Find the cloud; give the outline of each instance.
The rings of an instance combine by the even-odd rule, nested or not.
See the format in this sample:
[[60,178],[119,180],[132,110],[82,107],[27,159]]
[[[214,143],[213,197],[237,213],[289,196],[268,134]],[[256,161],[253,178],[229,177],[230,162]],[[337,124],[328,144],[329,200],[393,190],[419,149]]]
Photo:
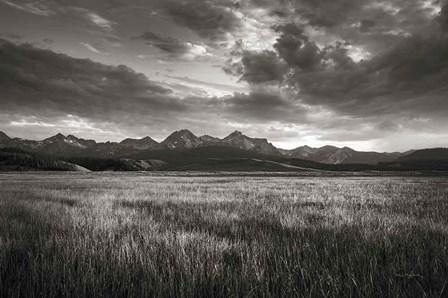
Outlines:
[[94,26],[106,32],[110,32],[113,30],[113,26],[117,24],[117,23],[109,20],[89,9],[82,7],[71,6],[69,7],[58,7],[58,11],[61,13],[73,13],[77,15],[87,21],[88,21],[89,24]]
[[241,61],[243,73],[244,73],[240,80],[245,81],[253,84],[268,83],[278,83],[282,81],[286,71],[286,65],[280,61],[276,53],[272,51],[264,51],[260,52],[248,51],[244,51],[243,56]]
[[[200,130],[206,127],[212,132],[224,130],[222,124],[230,121],[235,123],[249,119],[254,123],[264,123],[266,119],[291,118],[295,108],[283,98],[278,91],[267,89],[253,90],[249,95],[237,93],[231,96],[221,97],[181,96],[175,94],[163,84],[155,82],[123,65],[111,66],[94,62],[88,59],[78,59],[62,54],[55,53],[47,49],[40,49],[28,44],[18,44],[0,39],[0,112],[2,121],[9,119],[8,126],[15,122],[14,130],[35,126],[41,123],[59,126],[72,116],[87,123],[93,123],[92,127],[106,126],[110,129],[144,134],[148,129],[162,135],[172,130],[186,127]],[[289,116],[282,115],[286,110]]]
[[285,63],[280,60],[276,52],[268,50],[259,51],[247,50],[246,51],[245,46],[241,40],[238,40],[233,47],[232,51],[230,52],[223,68],[224,72],[230,75],[239,76],[241,81],[244,81],[250,84],[255,84],[268,83],[273,84],[282,82],[284,76],[287,69]]
[[281,58],[292,67],[298,67],[302,69],[311,69],[320,63],[322,59],[322,53],[315,43],[309,41],[307,36],[304,34],[303,30],[299,28],[294,24],[291,23],[286,25],[277,27],[275,31],[281,32],[281,36],[277,40],[274,46]]
[[2,2],[10,6],[23,11],[37,15],[46,17],[51,15],[55,13],[54,12],[42,3],[38,1],[18,1],[6,0],[2,0]]
[[194,60],[200,58],[209,58],[213,55],[207,51],[207,47],[205,45],[195,44],[188,42],[183,42],[179,40],[169,37],[162,36],[156,33],[152,32],[146,32],[141,35],[133,39],[138,39],[143,40],[149,45],[154,47],[170,55],[171,58],[175,58],[187,60]]
[[86,19],[92,24],[106,31],[111,31],[113,27],[116,23],[106,19],[93,11],[86,8],[74,6],[67,7],[63,6],[59,2],[55,1],[43,1],[39,0],[35,1],[13,0],[0,0],[4,3],[8,5],[17,9],[25,11],[33,14],[46,17],[57,14],[69,12],[75,12],[79,14]]
[[[427,24],[434,28],[433,35],[424,35],[416,33],[407,37],[397,36],[395,42],[381,52],[364,54],[361,48],[347,41],[340,40],[331,45],[323,45],[311,40],[310,33],[306,26],[300,26],[293,23],[288,23],[273,27],[280,34],[273,46],[278,56],[285,64],[284,69],[278,67],[275,53],[265,51],[249,52],[240,49],[232,52],[232,57],[241,57],[240,63],[228,63],[227,72],[241,76],[241,80],[254,84],[277,81],[279,86],[296,89],[295,99],[309,106],[324,106],[343,115],[349,115],[353,117],[362,117],[378,115],[394,115],[439,117],[448,111],[448,102],[443,100],[448,94],[448,88],[445,83],[448,79],[448,36],[442,32],[443,26],[434,27],[443,15],[443,9],[440,17]],[[367,34],[379,25],[368,21],[363,31]],[[364,60],[363,56],[369,58]]]
[[448,31],[448,3],[447,1],[443,7],[442,7],[438,17],[438,21],[440,22],[442,28],[446,31]]
[[366,32],[370,31],[375,25],[377,23],[373,20],[367,19],[363,19],[362,21],[361,19],[359,26],[359,30],[362,32]]
[[70,2],[70,6],[64,5],[63,1],[47,0],[37,0],[33,1],[19,0],[0,0],[0,3],[4,3],[9,6],[32,14],[47,17],[55,15],[74,14],[82,19],[87,20],[89,24],[101,29],[106,32],[111,32],[117,23],[109,20],[100,15],[93,10],[79,6],[75,6],[78,4],[83,5],[82,1],[78,1]]
[[[446,127],[448,64],[448,5],[446,1],[414,0],[305,0],[295,1],[273,0],[252,0],[236,2],[232,0],[162,0],[34,1],[0,0],[0,5],[28,12],[23,16],[37,20],[33,15],[53,17],[37,19],[41,22],[58,22],[63,17],[71,18],[87,34],[98,34],[105,45],[121,47],[114,50],[123,54],[148,60],[157,58],[159,63],[200,60],[190,72],[208,71],[226,50],[224,72],[238,77],[246,89],[229,96],[219,97],[222,93],[204,92],[208,89],[224,89],[227,96],[232,91],[231,87],[207,85],[189,78],[178,78],[168,82],[154,82],[124,66],[114,67],[40,50],[31,46],[2,42],[0,46],[0,86],[2,94],[0,113],[40,114],[39,119],[23,123],[53,123],[50,116],[71,114],[96,123],[113,123],[130,128],[135,121],[134,129],[188,127],[206,127],[221,132],[223,125],[249,125],[266,128],[275,122],[276,127],[292,125],[295,129],[307,131],[306,136],[315,140],[329,139],[360,140],[364,137],[379,140],[381,133],[390,134],[408,131],[408,126],[428,124],[424,129],[434,132],[438,126]],[[74,41],[95,53],[106,53],[99,45],[86,37]],[[125,46],[131,36],[145,28],[152,29],[137,37],[141,40],[139,45]],[[169,64],[180,77],[185,76],[184,63]],[[144,42],[157,49],[160,53],[142,48]],[[47,36],[56,40],[52,47],[62,46],[56,36]],[[162,24],[168,35],[159,34]],[[105,62],[113,57],[97,56]],[[165,68],[155,62],[144,64]],[[11,32],[24,33],[13,28]],[[143,15],[145,19],[133,20]],[[228,47],[236,41],[235,48]],[[91,109],[79,108],[92,105]],[[155,10],[157,15],[149,16]]]
[[250,120],[252,123],[257,122],[261,122],[279,120],[287,122],[291,120],[292,113],[296,117],[300,115],[303,111],[298,107],[284,98],[278,90],[268,90],[261,88],[252,90],[249,94],[241,93],[236,93],[232,96],[226,99],[224,103],[232,114],[236,116],[236,121],[241,121]]
[[3,32],[1,33],[0,34],[0,38],[4,38],[10,40],[21,40],[23,37],[21,35],[9,32]]
[[217,83],[210,82],[193,79],[189,77],[184,77],[174,76],[168,75],[167,77],[188,85],[194,87],[198,87],[203,88],[207,90],[211,89],[212,93],[229,94],[229,93],[233,94],[233,93],[238,91],[242,93],[242,92],[247,91],[245,87],[241,87],[236,85],[232,85]]
[[91,22],[100,27],[104,29],[109,31],[112,30],[112,26],[117,23],[115,23],[110,21],[104,18],[93,12],[87,12],[86,16]]
[[84,42],[80,42],[81,46],[82,45],[91,51],[98,54],[109,55],[109,53],[101,50],[88,43]]
[[13,111],[31,115],[38,113],[43,115],[60,114],[71,114],[89,118],[97,118],[107,121],[119,121],[119,116],[130,117],[137,115],[143,116],[150,111],[180,111],[186,108],[183,103],[169,96],[171,91],[149,80],[142,74],[137,73],[125,66],[108,66],[85,59],[77,59],[61,54],[57,54],[48,50],[39,49],[26,44],[17,45],[2,39],[0,43],[0,73],[1,81],[0,89],[2,94],[0,105],[2,111]]
[[170,0],[164,0],[157,3],[157,7],[163,11],[167,15],[171,17],[175,22],[196,32],[201,37],[209,39],[213,41],[226,40],[227,38],[227,34],[236,31],[241,22],[240,18],[235,13],[236,8],[235,1],[227,0],[218,1],[200,0],[188,0],[184,1]]
[[342,113],[359,116],[374,115],[423,115],[440,116],[448,111],[448,104],[445,99],[448,95],[448,88],[445,83],[448,79],[448,39],[444,37],[428,37],[416,36],[407,39],[398,45],[368,61],[348,64],[343,68],[331,68],[321,62],[318,69],[305,73],[298,71],[290,78],[290,82],[300,89],[300,93],[306,103],[327,106]]
[[114,47],[122,47],[123,45],[123,44],[120,38],[116,36],[107,36],[102,40],[105,42],[110,45]]

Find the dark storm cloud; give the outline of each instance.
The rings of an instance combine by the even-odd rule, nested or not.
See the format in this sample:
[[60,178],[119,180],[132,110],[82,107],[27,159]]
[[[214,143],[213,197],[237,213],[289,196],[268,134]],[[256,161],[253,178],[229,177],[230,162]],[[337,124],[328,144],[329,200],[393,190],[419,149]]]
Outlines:
[[[283,10],[283,15],[277,15],[280,24],[297,20],[302,24],[318,30],[323,39],[330,37],[336,37],[369,47],[375,51],[381,50],[391,45],[395,40],[403,37],[404,35],[418,33],[422,34],[434,30],[431,14],[435,13],[430,1],[412,0],[339,0],[330,1],[324,0],[295,0],[291,1],[277,0],[253,0],[245,2],[246,9],[261,8],[268,12]],[[439,1],[433,1],[433,5],[438,5]]]
[[301,1],[296,1],[297,5],[296,12],[308,18],[310,25],[324,27],[329,27],[337,25],[344,22],[352,13],[360,9],[366,1],[360,0],[335,0],[331,1],[325,0],[303,0]]
[[[273,46],[279,57],[289,66],[283,83],[297,90],[297,98],[309,105],[326,107],[341,114],[356,117],[368,117],[376,115],[386,115],[400,117],[424,116],[441,118],[448,110],[448,88],[446,84],[448,80],[448,37],[444,31],[446,27],[447,5],[444,6],[439,16],[432,16],[432,8],[425,9],[422,2],[397,0],[389,1],[305,1],[279,1],[281,5],[296,7],[296,13],[306,18],[309,25],[320,27],[322,33],[330,32],[332,36],[341,39],[335,45],[320,45],[309,36],[303,24],[299,26],[292,23],[275,26],[274,30],[280,35]],[[378,44],[375,52],[371,52],[369,58],[355,63],[351,49]],[[242,80],[251,75],[251,69],[262,69],[263,60],[254,59],[251,68],[240,67]],[[359,15],[351,16],[349,11],[358,11]],[[252,4],[263,5],[263,1],[253,1]],[[425,33],[429,29],[433,30],[431,34]]]
[[367,19],[364,19],[360,21],[359,31],[360,30],[362,32],[366,32],[370,31],[370,29],[374,27],[376,23],[375,21]]
[[237,8],[234,1],[224,0],[220,1],[212,0],[186,0],[182,1],[172,0],[165,0],[159,2],[157,5],[163,12],[173,18],[173,20],[179,24],[188,28],[198,33],[201,37],[209,39],[213,41],[225,40],[227,32],[234,32],[238,27],[240,23],[240,19],[235,15],[235,11]]
[[268,9],[270,13],[285,19],[289,19],[294,16],[300,16],[308,21],[309,25],[320,27],[330,27],[338,25],[345,22],[349,17],[362,8],[364,4],[371,1],[365,0],[334,0],[330,1],[326,0],[293,0],[289,1],[281,0],[250,0],[248,6],[261,7]]
[[307,37],[300,28],[293,24],[288,24],[286,25],[277,27],[275,31],[281,32],[281,36],[277,40],[274,46],[281,58],[291,67],[299,67],[303,69],[310,69],[319,64],[322,59],[322,54],[320,50],[314,42],[310,42]]
[[325,65],[321,64],[317,70],[305,73],[296,71],[289,81],[298,87],[305,101],[310,104],[326,105],[343,113],[359,116],[392,114],[401,115],[440,115],[448,111],[448,88],[446,84],[448,80],[448,39],[443,37],[413,37],[406,40],[395,47],[370,60],[351,65],[340,69],[330,68]]
[[245,50],[241,41],[236,41],[232,51],[229,54],[229,58],[224,65],[223,69],[228,75],[241,76],[240,80],[251,84],[270,83],[279,83],[282,81],[286,71],[286,64],[280,60],[276,52],[267,50],[263,51],[253,51]]
[[76,59],[63,54],[57,54],[48,50],[39,49],[27,44],[18,45],[1,39],[0,46],[0,84],[1,96],[0,105],[2,111],[13,111],[23,113],[56,113],[75,114],[79,116],[93,118],[106,118],[112,120],[121,113],[143,115],[157,111],[181,111],[186,109],[185,105],[170,96],[171,90],[165,88],[154,82],[150,81],[142,74],[137,73],[125,66],[108,66],[85,59]]
[[442,8],[440,14],[438,18],[438,22],[439,21],[441,25],[444,30],[448,31],[448,2],[446,2],[444,6]]
[[172,54],[181,55],[186,53],[189,51],[189,47],[185,43],[173,38],[162,36],[156,33],[152,32],[146,32],[141,35],[134,38],[144,40],[147,44],[157,48],[165,52]]
[[257,84],[261,83],[276,82],[281,82],[285,73],[286,69],[285,65],[279,60],[277,55],[275,52],[271,51],[253,52],[255,51],[244,51],[241,63],[244,74],[241,78],[241,80],[251,83]]

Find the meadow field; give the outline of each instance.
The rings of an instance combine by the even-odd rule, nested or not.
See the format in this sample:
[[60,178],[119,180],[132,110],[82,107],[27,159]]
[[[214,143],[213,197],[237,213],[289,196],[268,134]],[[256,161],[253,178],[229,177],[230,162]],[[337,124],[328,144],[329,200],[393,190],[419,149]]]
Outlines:
[[101,173],[72,174],[68,173],[22,173],[18,174],[0,174],[0,297],[448,297],[448,177],[305,177],[195,176]]

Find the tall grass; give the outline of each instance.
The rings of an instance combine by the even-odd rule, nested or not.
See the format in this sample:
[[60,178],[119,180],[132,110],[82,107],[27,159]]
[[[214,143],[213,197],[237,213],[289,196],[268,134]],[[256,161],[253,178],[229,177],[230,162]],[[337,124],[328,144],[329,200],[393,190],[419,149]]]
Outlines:
[[366,178],[170,177],[127,175],[40,175],[23,174],[0,176],[0,297],[115,297],[119,296],[154,297],[327,297],[353,296],[374,297],[446,297],[448,293],[448,182],[445,178]]

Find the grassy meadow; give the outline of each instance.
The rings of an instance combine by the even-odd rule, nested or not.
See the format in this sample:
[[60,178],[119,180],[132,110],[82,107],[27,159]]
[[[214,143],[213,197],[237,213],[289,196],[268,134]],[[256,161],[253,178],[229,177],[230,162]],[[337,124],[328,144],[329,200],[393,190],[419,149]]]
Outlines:
[[443,177],[190,177],[135,174],[116,174],[23,173],[0,175],[0,297],[305,297],[448,297],[448,179]]

